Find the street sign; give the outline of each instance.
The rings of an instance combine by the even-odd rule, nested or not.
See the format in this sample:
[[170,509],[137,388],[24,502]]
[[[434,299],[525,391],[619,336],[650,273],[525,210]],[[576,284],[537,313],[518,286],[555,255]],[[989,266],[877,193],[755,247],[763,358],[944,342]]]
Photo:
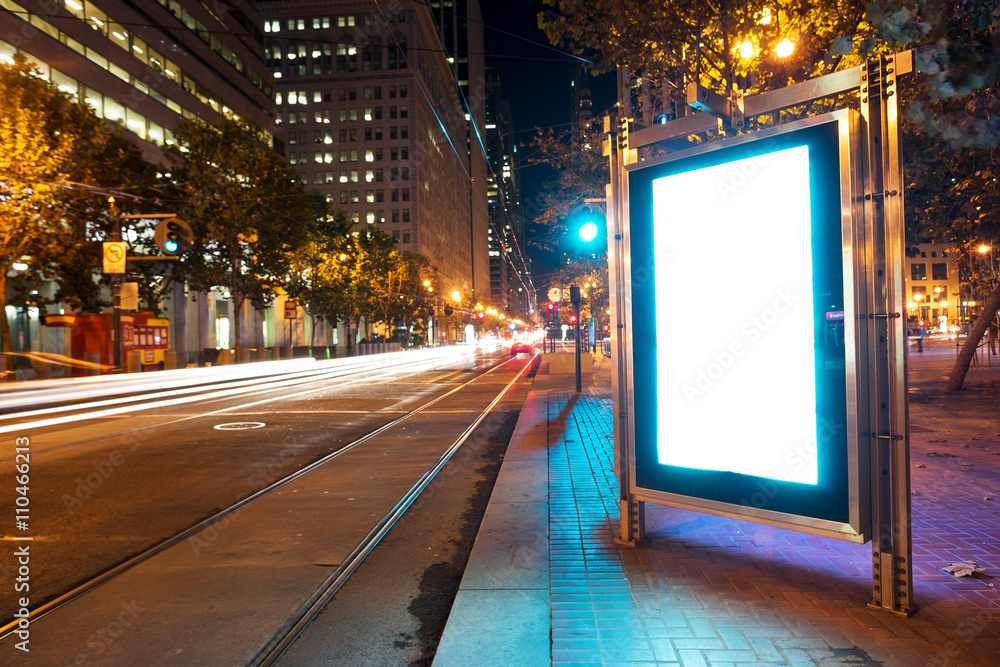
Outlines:
[[547,295],[550,301],[559,302],[563,297],[563,290],[557,287],[553,287],[548,290]]
[[126,242],[114,241],[116,242],[103,242],[103,272],[106,274],[124,274],[126,269]]
[[284,319],[297,319],[297,302],[293,300],[287,300],[284,305]]
[[138,293],[138,282],[125,282],[121,284],[120,299],[120,308],[123,310],[138,310],[139,306]]

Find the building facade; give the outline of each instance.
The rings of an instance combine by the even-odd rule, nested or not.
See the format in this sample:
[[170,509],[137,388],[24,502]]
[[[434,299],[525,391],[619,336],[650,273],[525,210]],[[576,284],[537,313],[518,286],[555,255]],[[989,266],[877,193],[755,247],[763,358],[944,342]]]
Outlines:
[[474,216],[475,187],[485,191],[485,179],[475,180],[469,164],[468,123],[456,76],[442,45],[439,30],[428,6],[419,3],[389,4],[381,9],[369,2],[342,0],[315,2],[273,0],[257,3],[264,21],[267,63],[276,80],[277,115],[288,136],[287,154],[290,165],[299,171],[300,179],[346,211],[356,226],[375,224],[395,241],[400,250],[417,252],[427,257],[439,274],[439,290],[471,293],[477,288],[477,265],[486,266],[487,249],[478,247]]
[[[65,0],[56,3],[39,0],[0,0],[0,57],[8,61],[20,51],[52,82],[90,105],[99,116],[130,131],[149,163],[166,164],[162,148],[172,142],[173,131],[182,119],[199,117],[213,124],[225,115],[247,117],[272,136],[276,129],[273,81],[263,59],[263,26],[252,2],[208,5],[194,0],[160,0],[138,3],[115,0]],[[275,147],[281,150],[280,137]]]
[[[253,2],[208,4],[195,0],[155,0],[139,3],[122,0],[0,0],[0,59],[11,63],[15,54],[23,54],[48,81],[91,106],[99,117],[122,127],[152,165],[169,165],[163,149],[172,143],[175,129],[182,120],[199,118],[213,124],[225,117],[249,118],[269,136],[279,154],[285,150],[281,127],[276,122],[273,78],[264,61],[264,26]],[[229,347],[234,318],[225,290],[189,294],[180,282],[162,303],[171,323],[172,346],[182,359],[206,347]],[[38,306],[7,307],[14,351],[68,352],[65,331],[41,326]],[[257,313],[256,339],[275,340],[273,314]],[[40,298],[52,299],[58,286],[49,282],[33,286]],[[13,286],[20,279],[16,268],[8,277]]]
[[960,319],[967,316],[967,306],[963,306],[961,291],[957,247],[941,244],[920,244],[905,257],[906,296],[909,321],[914,321],[946,331],[951,324],[958,324]]
[[487,195],[489,207],[489,244],[490,300],[509,315],[528,320],[533,310],[530,296],[534,293],[525,254],[525,224],[518,177],[515,167],[516,145],[513,139],[510,105],[502,94],[502,86],[494,71],[487,73],[487,91],[485,133],[489,172],[487,178]]

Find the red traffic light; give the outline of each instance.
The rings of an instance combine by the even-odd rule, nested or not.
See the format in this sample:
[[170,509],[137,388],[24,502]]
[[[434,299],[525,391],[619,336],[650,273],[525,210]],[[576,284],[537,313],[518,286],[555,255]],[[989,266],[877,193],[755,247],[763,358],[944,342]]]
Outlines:
[[578,318],[574,315],[571,315],[570,320],[571,323],[576,323],[577,319]]
[[547,310],[551,312],[552,310],[553,312],[555,308],[555,304],[550,302],[550,303],[547,304]]
[[480,320],[484,320],[485,316],[485,313],[480,311],[477,315],[478,319]]

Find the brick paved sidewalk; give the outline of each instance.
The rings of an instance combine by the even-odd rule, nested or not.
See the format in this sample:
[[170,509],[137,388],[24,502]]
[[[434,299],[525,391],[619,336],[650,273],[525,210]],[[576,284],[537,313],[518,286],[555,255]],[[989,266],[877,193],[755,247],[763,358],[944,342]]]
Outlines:
[[[884,665],[889,666],[1000,665],[1000,591],[992,585],[1000,578],[1000,450],[1000,366],[971,368],[963,393],[948,394],[941,391],[956,350],[948,341],[926,340],[924,354],[910,356],[911,434],[915,598],[921,610],[909,620],[866,607],[871,597],[871,547],[731,519],[646,504],[647,545],[634,549],[617,549],[617,481],[614,476],[609,362],[601,357],[583,393],[574,396],[572,376],[540,375],[519,423],[434,665],[609,665]],[[985,569],[985,576],[957,578],[938,569],[969,558]],[[547,507],[549,536],[547,560],[542,536]],[[551,611],[547,629],[543,610],[547,601]]]
[[[911,357],[911,405],[915,587],[919,612],[909,620],[869,608],[871,547],[741,521],[646,504],[648,546],[617,550],[611,542],[617,531],[616,482],[612,472],[611,401],[608,363],[601,364],[588,391],[573,404],[562,437],[550,445],[552,664],[809,665],[1000,665],[1000,591],[992,586],[1000,569],[1000,458],[1000,368],[971,368],[964,393],[947,395],[939,390],[954,358],[954,348],[927,346],[924,355]],[[985,577],[955,579],[938,568],[966,559],[974,560],[987,571]],[[549,391],[550,427],[572,400],[571,386],[558,391]]]

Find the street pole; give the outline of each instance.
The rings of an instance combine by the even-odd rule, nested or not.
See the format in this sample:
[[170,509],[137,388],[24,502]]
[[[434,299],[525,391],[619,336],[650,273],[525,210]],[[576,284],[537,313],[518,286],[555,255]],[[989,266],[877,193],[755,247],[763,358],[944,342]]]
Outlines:
[[574,309],[575,359],[575,389],[576,393],[582,392],[581,349],[580,314],[581,297],[580,288],[576,285],[571,285],[570,290],[570,299]]
[[575,327],[575,389],[576,393],[582,392],[581,351],[580,309],[579,304],[574,304],[574,311],[576,316]]
[[[112,333],[113,343],[113,361],[116,373],[122,373],[121,310],[121,292],[122,274],[118,273],[113,275],[112,284],[113,308],[113,329]],[[117,242],[121,241],[121,220],[118,215],[115,204],[115,197],[108,197],[113,224],[112,241]]]

